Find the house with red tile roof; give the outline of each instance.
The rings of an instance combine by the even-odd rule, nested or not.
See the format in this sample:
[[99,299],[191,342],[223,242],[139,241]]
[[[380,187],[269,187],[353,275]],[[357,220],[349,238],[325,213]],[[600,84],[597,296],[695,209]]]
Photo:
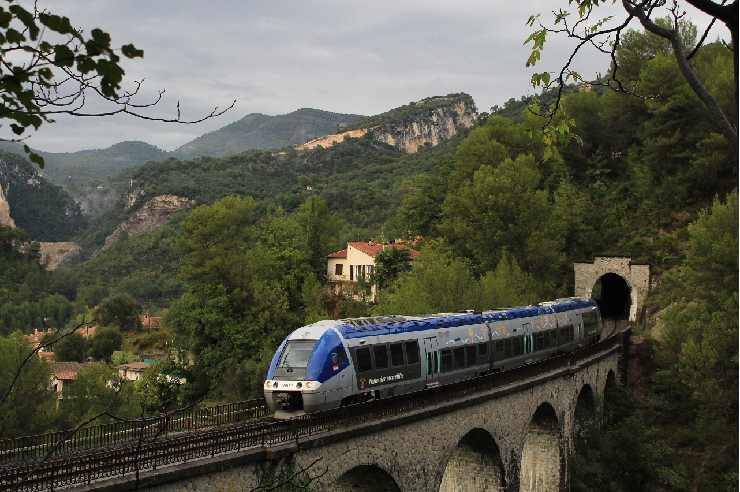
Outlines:
[[420,253],[403,241],[394,241],[387,243],[382,243],[371,241],[365,242],[355,241],[347,242],[347,248],[327,254],[327,278],[335,294],[341,294],[350,295],[356,299],[362,299],[374,302],[377,298],[377,289],[375,285],[370,285],[370,292],[366,294],[358,291],[358,283],[362,280],[369,282],[375,267],[375,257],[382,251],[389,248],[402,249],[408,250],[412,260],[418,257]]
[[54,362],[51,366],[52,372],[51,387],[56,393],[58,401],[62,399],[65,386],[68,388],[74,383],[80,370],[84,365],[78,362]]

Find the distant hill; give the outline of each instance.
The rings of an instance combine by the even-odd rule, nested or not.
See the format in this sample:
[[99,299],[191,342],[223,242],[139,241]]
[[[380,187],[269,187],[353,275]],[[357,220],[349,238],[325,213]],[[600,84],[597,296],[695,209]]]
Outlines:
[[284,115],[270,116],[258,113],[253,113],[220,129],[201,136],[173,151],[170,155],[180,159],[186,159],[203,156],[218,157],[238,154],[247,150],[268,149],[275,149],[302,143],[314,138],[333,133],[345,126],[351,125],[365,118],[359,115],[334,113],[317,109],[303,108]]

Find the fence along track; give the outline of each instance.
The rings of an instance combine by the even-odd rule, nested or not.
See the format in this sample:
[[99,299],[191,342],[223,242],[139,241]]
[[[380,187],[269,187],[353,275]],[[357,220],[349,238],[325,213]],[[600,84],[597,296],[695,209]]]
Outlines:
[[183,411],[169,416],[162,416],[130,421],[122,421],[81,428],[75,432],[70,430],[44,434],[4,439],[0,440],[0,466],[80,453],[98,448],[109,448],[144,439],[151,439],[180,432],[190,432],[215,426],[232,424],[268,416],[269,412],[263,399],[254,399],[245,401]]
[[41,491],[86,484],[103,479],[123,476],[132,473],[155,470],[163,466],[182,463],[250,448],[265,448],[289,442],[297,442],[299,438],[399,415],[424,408],[447,403],[519,382],[525,385],[530,378],[570,367],[600,354],[608,355],[624,344],[630,331],[625,331],[576,353],[549,359],[540,363],[521,367],[507,371],[383,400],[354,405],[312,415],[306,415],[285,421],[240,423],[152,440],[143,439],[121,449],[92,451],[72,458],[54,458],[38,464],[0,467],[0,490]]

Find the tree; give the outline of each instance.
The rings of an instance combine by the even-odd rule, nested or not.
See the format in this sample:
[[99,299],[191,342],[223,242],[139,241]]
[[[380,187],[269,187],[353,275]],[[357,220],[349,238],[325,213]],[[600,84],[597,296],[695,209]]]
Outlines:
[[115,369],[102,363],[91,363],[80,369],[74,382],[69,388],[65,388],[64,399],[60,407],[60,427],[69,428],[88,422],[103,422],[110,421],[114,418],[134,418],[142,416],[141,408],[132,385],[122,381]]
[[507,307],[532,304],[540,299],[540,286],[532,277],[521,269],[514,258],[505,251],[495,269],[486,273],[480,280],[481,291],[480,296],[480,304],[483,309],[491,309],[497,307]]
[[[596,9],[607,2],[600,0],[576,0],[568,3],[575,6],[576,21],[568,21],[574,12],[562,9],[553,12],[554,17],[552,26],[543,25],[539,15],[530,16],[528,26],[537,26],[525,41],[533,46],[526,66],[532,66],[538,63],[548,35],[564,35],[575,41],[575,47],[565,63],[557,73],[544,72],[532,74],[532,86],[549,88],[557,85],[557,99],[547,112],[550,122],[558,111],[563,90],[568,81],[579,83],[585,82],[580,74],[571,69],[575,59],[583,48],[592,48],[611,56],[612,64],[608,78],[589,83],[593,85],[604,85],[621,93],[640,96],[640,92],[622,82],[622,71],[630,71],[619,62],[632,60],[620,60],[616,55],[632,21],[637,20],[645,30],[667,42],[682,76],[709,115],[716,128],[734,148],[737,156],[737,136],[738,38],[738,1],[717,3],[711,0],[684,0],[689,4],[707,15],[710,20],[708,27],[698,42],[692,43],[690,39],[692,32],[683,21],[686,12],[679,1],[669,2],[662,0],[622,0],[621,5],[627,15],[617,20],[607,17],[597,17]],[[692,60],[702,47],[711,28],[718,20],[730,30],[732,42],[735,102],[730,113],[723,109],[705,85]],[[675,84],[674,80],[666,84]]]
[[380,289],[384,289],[401,274],[411,270],[411,257],[408,249],[392,247],[385,249],[377,254],[375,258],[375,266],[370,281]]
[[98,328],[90,343],[90,348],[89,350],[90,356],[97,360],[110,361],[113,352],[121,349],[123,338],[120,331],[114,327],[103,327]]
[[[172,306],[167,315],[167,325],[175,327],[178,344],[195,354],[194,382],[199,388],[196,392],[211,390],[218,396],[246,397],[256,394],[261,387],[260,380],[275,348],[283,337],[302,320],[301,305],[301,285],[285,285],[296,278],[290,268],[296,259],[306,257],[296,254],[295,244],[300,244],[300,238],[290,233],[290,222],[282,219],[277,222],[269,219],[260,224],[254,200],[250,198],[226,197],[211,205],[195,208],[182,225],[182,236],[178,242],[182,257],[179,275],[187,290]],[[276,233],[262,236],[261,225]],[[281,243],[287,247],[278,248]]]
[[[156,105],[164,95],[163,89],[152,101],[140,102],[136,98],[143,82],[137,80],[129,90],[122,87],[125,71],[121,65],[122,57],[131,59],[143,57],[143,51],[130,44],[124,44],[118,49],[113,47],[110,35],[99,28],[91,29],[88,34],[73,25],[69,18],[38,9],[36,3],[31,11],[13,0],[7,0],[7,7],[0,7],[0,46],[3,62],[0,74],[0,94],[3,100],[0,106],[0,119],[7,121],[14,135],[13,141],[22,141],[31,129],[38,130],[42,124],[51,123],[56,115],[62,114],[85,117],[124,114],[143,119],[177,123],[196,123],[219,115],[232,108],[236,102],[224,109],[215,108],[206,116],[193,120],[183,120],[178,105],[176,117],[165,118],[145,114],[144,110]],[[24,145],[32,161],[42,165],[44,160]],[[86,109],[92,101],[104,103],[104,109],[93,111]]]
[[138,328],[141,324],[139,317],[141,313],[141,307],[134,298],[127,294],[113,294],[103,300],[95,310],[94,316],[96,321],[103,326],[116,326],[123,330],[129,330]]
[[81,362],[85,360],[88,350],[88,342],[83,336],[78,333],[72,333],[65,336],[53,345],[54,354],[56,360],[61,362],[66,361],[72,361]]
[[[0,337],[0,394],[4,395],[11,389],[5,400],[0,403],[0,435],[5,438],[38,433],[46,431],[50,425],[53,416],[55,397],[49,386],[51,375],[48,367],[45,362],[34,356],[28,360],[22,371],[18,373],[17,369],[32,349],[18,332],[8,336]],[[14,379],[17,373],[19,378]]]
[[476,308],[479,302],[478,283],[473,275],[467,262],[454,256],[448,248],[441,244],[432,244],[422,248],[420,257],[414,261],[411,271],[401,274],[381,296],[379,302],[372,310],[374,314],[427,314],[437,312],[450,312]]
[[507,158],[497,167],[486,165],[480,167],[474,174],[472,178],[453,193],[448,194],[443,207],[443,219],[439,229],[458,255],[473,259],[476,270],[482,272],[494,269],[506,249],[513,255],[527,271],[535,273],[544,280],[552,282],[563,263],[563,244],[560,236],[550,233],[553,224],[548,220],[553,213],[548,192],[540,188],[541,176],[533,157],[529,155],[520,155],[514,160]]
[[309,257],[309,261],[314,274],[321,278],[325,277],[326,263],[326,256],[330,251],[336,240],[340,227],[339,221],[335,215],[331,213],[325,201],[320,196],[311,196],[299,207],[295,214],[295,218],[302,230],[305,243]]

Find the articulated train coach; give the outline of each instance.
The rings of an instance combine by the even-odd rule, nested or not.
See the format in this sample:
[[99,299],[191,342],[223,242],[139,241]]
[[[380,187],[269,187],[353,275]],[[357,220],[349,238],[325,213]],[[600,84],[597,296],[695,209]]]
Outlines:
[[448,384],[480,375],[504,370],[575,350],[598,341],[601,331],[601,317],[595,301],[583,298],[566,298],[531,306],[476,312],[448,313],[424,316],[391,316],[321,321],[296,329],[280,345],[272,358],[264,385],[264,393],[268,406],[281,418],[335,408],[341,405],[402,394],[434,386]]

